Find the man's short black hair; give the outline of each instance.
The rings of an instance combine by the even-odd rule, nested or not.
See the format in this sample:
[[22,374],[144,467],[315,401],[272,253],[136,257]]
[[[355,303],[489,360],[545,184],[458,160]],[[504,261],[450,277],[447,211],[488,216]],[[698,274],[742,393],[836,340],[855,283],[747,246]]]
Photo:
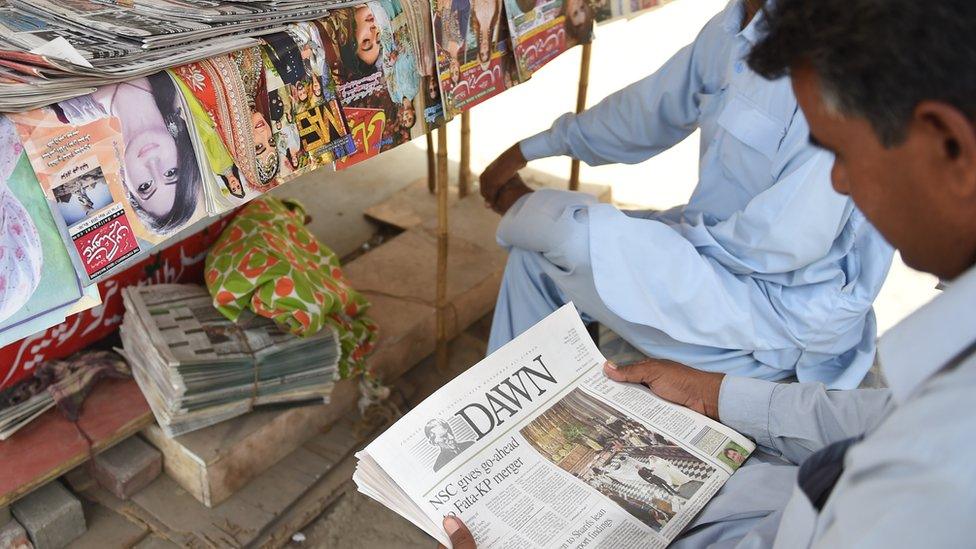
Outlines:
[[976,120],[976,0],[777,0],[766,7],[766,33],[749,55],[748,64],[757,73],[771,79],[786,75],[791,67],[807,63],[821,78],[825,100],[844,114],[863,117],[869,121],[885,146],[897,145],[904,140],[907,125],[916,106],[923,100],[934,100],[951,104],[971,118]]

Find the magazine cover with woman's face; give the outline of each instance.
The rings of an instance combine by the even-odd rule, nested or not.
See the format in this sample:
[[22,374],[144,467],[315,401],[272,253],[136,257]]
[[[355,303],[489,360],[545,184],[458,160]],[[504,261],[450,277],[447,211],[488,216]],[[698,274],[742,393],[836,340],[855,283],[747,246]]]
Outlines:
[[25,113],[10,114],[79,274],[87,284],[104,278],[205,216],[199,163],[195,154],[183,102],[175,84],[168,74],[164,72],[127,82],[100,87],[95,93]]
[[402,15],[403,11],[398,0],[370,3],[333,10],[328,17],[316,23],[320,28],[328,63],[338,87],[338,93],[356,145],[357,153],[336,162],[337,168],[345,168],[406,142],[425,131],[423,98],[420,93],[421,78],[411,40],[410,30]]

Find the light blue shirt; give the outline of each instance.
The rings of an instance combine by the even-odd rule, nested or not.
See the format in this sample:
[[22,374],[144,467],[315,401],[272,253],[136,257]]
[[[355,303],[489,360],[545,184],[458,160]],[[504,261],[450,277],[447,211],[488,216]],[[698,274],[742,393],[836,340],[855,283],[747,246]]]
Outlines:
[[857,435],[866,435],[845,454],[844,470],[821,511],[816,510],[795,483],[796,466],[747,461],[705,509],[675,547],[950,547],[968,547],[974,545],[968,522],[976,515],[976,440],[976,353],[976,316],[971,312],[976,299],[976,269],[972,269],[950,285],[947,291],[884,335],[880,344],[881,368],[891,388],[827,392],[821,384],[781,384],[728,376],[721,386],[719,412],[722,422],[756,440],[763,448],[796,465],[826,445]]
[[[890,266],[893,250],[848,199],[834,192],[829,181],[833,156],[808,144],[808,127],[786,78],[771,82],[750,71],[744,59],[757,37],[760,14],[742,32],[743,3],[736,0],[707,24],[693,43],[681,50],[657,72],[613,94],[580,115],[564,114],[547,130],[520,143],[527,159],[566,154],[592,165],[642,162],[701,129],[700,180],[688,204],[662,213],[628,215],[611,206],[568,197],[587,209],[594,286],[606,307],[626,321],[658,329],[670,339],[656,347],[665,358],[694,361],[694,356],[683,356],[680,344],[729,350],[729,359],[714,369],[768,379],[783,379],[795,374],[800,381],[821,381],[833,388],[855,388],[872,364],[877,327],[871,307]],[[532,219],[531,200],[511,216]],[[520,232],[513,221],[507,229],[509,235]],[[529,220],[523,233],[536,231]],[[502,244],[518,246],[518,237]]]

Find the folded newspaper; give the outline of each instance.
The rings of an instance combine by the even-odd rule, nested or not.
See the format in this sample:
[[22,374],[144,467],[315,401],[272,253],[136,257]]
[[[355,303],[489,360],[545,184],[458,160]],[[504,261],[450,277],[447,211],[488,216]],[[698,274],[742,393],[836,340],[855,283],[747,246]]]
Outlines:
[[120,332],[126,357],[132,368],[133,374],[163,431],[171,437],[212,425],[243,414],[258,406],[328,402],[337,376],[340,351],[337,334],[330,327],[305,338],[295,336],[268,319],[246,313],[235,324],[215,309],[211,297],[205,288],[192,285],[162,284],[127,288],[123,292],[126,312]]
[[441,525],[443,516],[456,515],[466,523],[481,548],[537,547],[570,548],[595,547],[663,547],[672,541],[706,504],[754,449],[754,444],[740,434],[689,409],[666,402],[641,385],[612,382],[601,371],[605,360],[592,341],[571,303],[557,311],[429,397],[357,455],[359,460],[354,478],[360,491],[400,514],[449,548],[451,544]]

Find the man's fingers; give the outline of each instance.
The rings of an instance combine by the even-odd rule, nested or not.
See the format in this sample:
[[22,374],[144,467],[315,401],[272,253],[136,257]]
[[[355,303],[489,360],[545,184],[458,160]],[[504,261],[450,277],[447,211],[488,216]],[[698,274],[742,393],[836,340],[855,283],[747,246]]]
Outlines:
[[476,549],[476,543],[471,533],[461,520],[453,516],[446,516],[443,521],[443,525],[445,530],[448,534],[454,549]]
[[660,365],[653,360],[637,362],[629,365],[617,365],[609,361],[604,364],[604,373],[613,381],[650,384],[660,375]]

